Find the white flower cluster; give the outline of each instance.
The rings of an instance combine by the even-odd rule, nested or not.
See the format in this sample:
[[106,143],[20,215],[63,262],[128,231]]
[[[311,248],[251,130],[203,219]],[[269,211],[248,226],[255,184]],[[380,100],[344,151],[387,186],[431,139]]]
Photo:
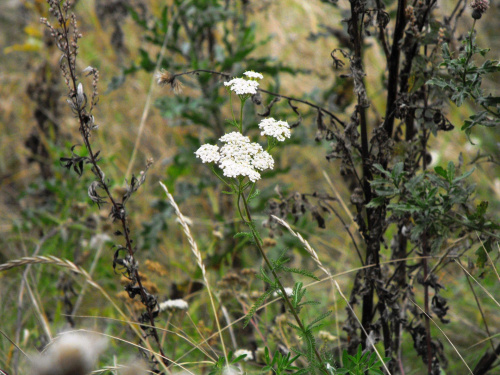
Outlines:
[[167,311],[183,310],[187,310],[188,308],[188,303],[182,299],[176,299],[172,300],[168,300],[163,302],[159,304],[159,308],[160,312]]
[[206,144],[202,146],[195,152],[196,156],[201,159],[203,163],[207,163],[218,162],[220,158],[219,151],[218,153],[219,147],[215,145]]
[[216,146],[207,144],[200,147],[195,153],[204,163],[218,162],[219,167],[223,170],[223,175],[227,177],[234,178],[241,176],[247,177],[254,183],[262,177],[258,171],[274,168],[274,161],[271,155],[266,151],[257,143],[252,143],[249,138],[238,132],[233,132],[224,135],[219,140],[225,144],[220,149]]
[[276,120],[273,118],[267,118],[260,121],[259,128],[262,130],[261,135],[269,136],[277,139],[278,141],[283,142],[286,138],[290,138],[291,134],[289,124],[285,121]]
[[[284,288],[287,297],[292,297],[294,293],[292,288],[288,287]],[[283,297],[281,290],[278,289],[277,291],[273,292],[273,296],[274,298],[279,297]]]
[[238,95],[245,95],[249,94],[253,95],[257,93],[257,89],[259,85],[258,81],[252,80],[247,80],[243,78],[235,78],[223,84],[227,87],[230,87],[230,90],[234,92]]
[[263,75],[260,73],[252,71],[247,71],[243,73],[245,76],[251,79],[263,79]]
[[262,79],[263,75],[259,73],[252,71],[247,71],[243,74],[250,79],[240,78],[234,78],[228,82],[224,82],[225,86],[230,88],[230,90],[234,92],[238,95],[244,96],[245,95],[253,95],[257,94],[257,90],[259,85],[258,79]]
[[246,355],[246,357],[242,359],[245,361],[253,360],[253,353],[249,350],[243,349],[239,349],[234,352],[234,358],[236,358],[242,355]]

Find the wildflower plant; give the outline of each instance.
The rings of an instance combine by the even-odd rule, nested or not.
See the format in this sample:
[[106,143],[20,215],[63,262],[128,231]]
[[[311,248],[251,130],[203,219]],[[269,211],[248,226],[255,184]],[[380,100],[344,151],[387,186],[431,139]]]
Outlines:
[[[223,209],[216,225],[232,228],[212,231],[218,245],[225,235],[239,230],[238,224],[233,225],[235,212],[248,230],[235,235],[243,241],[224,241],[206,269],[187,222],[168,193],[199,266],[204,283],[197,283],[208,291],[224,356],[213,346],[215,356],[208,354],[213,374],[241,372],[241,367],[256,364],[273,373],[374,374],[415,372],[413,358],[409,361],[402,356],[411,335],[415,351],[430,375],[444,372],[448,363],[441,344],[430,323],[448,323],[448,306],[438,272],[448,264],[461,264],[461,257],[479,240],[476,264],[468,263],[483,273],[492,260],[500,226],[487,216],[488,201],[475,202],[477,189],[468,182],[474,168],[465,165],[463,159],[430,169],[429,143],[432,136],[453,130],[452,120],[445,112],[443,104],[449,100],[459,106],[469,101],[481,108],[461,125],[468,138],[474,126],[499,126],[499,98],[485,91],[481,84],[491,74],[500,71],[498,60],[476,64],[488,51],[476,45],[475,26],[489,8],[489,0],[459,1],[451,14],[440,22],[436,0],[419,1],[409,6],[406,1],[351,0],[344,41],[331,53],[336,85],[323,96],[312,93],[305,100],[261,89],[265,75],[251,70],[236,78],[229,74],[244,65],[275,76],[280,72],[297,73],[284,66],[248,56],[258,45],[251,27],[237,14],[239,2],[177,0],[165,7],[161,18],[151,22],[130,10],[151,43],[169,50],[176,58],[160,57],[154,63],[143,49],[139,68],[133,62],[125,75],[137,70],[159,71],[155,78],[160,86],[168,86],[178,95],[182,89],[182,75],[196,76],[202,95],[191,98],[167,98],[156,105],[176,122],[204,127],[211,135],[211,142],[200,146],[198,137],[185,137],[190,145],[178,152],[189,156],[184,166],[175,161],[166,170],[168,184],[175,185],[178,176],[191,170],[194,157],[211,169],[214,179],[200,179],[199,187],[222,183],[225,194],[234,200],[234,209]],[[79,34],[75,17],[70,11],[71,1],[48,0],[57,27],[43,19],[61,52],[60,66],[68,91],[67,102],[79,126],[83,147],[73,146],[60,160],[62,166],[80,176],[89,170],[88,198],[99,207],[108,204],[113,221],[118,224],[113,267],[126,278],[125,293],[132,299],[139,297],[143,312],[137,319],[145,340],[156,353],[149,357],[151,370],[160,373],[161,357],[164,369],[180,362],[167,360],[158,334],[156,318],[189,317],[199,309],[183,294],[167,297],[160,303],[138,271],[142,236],[132,231],[128,202],[145,180],[150,161],[138,177],[132,177],[120,198],[113,195],[113,183],[104,172],[105,160],[95,145],[99,127],[93,113],[98,101],[99,71],[92,66],[82,70],[77,63]],[[308,299],[308,288],[303,282],[285,283],[284,275],[296,274],[318,280],[310,271],[291,267],[285,250],[274,259],[267,250],[278,241],[263,237],[251,205],[265,205],[258,186],[279,163],[272,157],[287,140],[300,142],[291,130],[311,119],[316,131],[315,141],[331,141],[326,160],[337,165],[350,193],[351,209],[341,202],[355,225],[343,220],[332,203],[342,201],[323,192],[284,194],[276,188],[279,200],[268,202],[268,226],[271,232],[280,224],[302,243],[314,262],[339,290],[348,307],[344,328],[348,339],[342,340],[339,328],[335,337],[324,327],[330,312],[319,313],[307,320],[303,311],[317,311],[318,302]],[[343,225],[327,229],[336,236],[339,227],[348,233],[360,262],[348,301],[317,253],[283,221],[291,214],[296,219],[308,211],[323,229],[330,224],[321,214],[334,213]],[[257,249],[265,265],[252,276],[266,284],[260,292],[240,280],[239,300],[227,302],[230,288],[212,295],[207,275],[214,264],[224,273],[219,256],[224,250],[236,251],[249,243]],[[268,340],[260,330],[263,307],[274,302],[283,312],[275,322],[287,324],[274,355],[269,349],[276,341]],[[233,349],[238,348],[230,303],[239,303],[237,314],[244,313],[243,328],[257,333],[243,346],[248,349],[262,337],[264,347],[226,352],[223,336],[232,335]],[[376,91],[388,94],[372,98],[373,73],[364,65],[376,39],[387,63]],[[463,42],[463,49],[454,52],[458,18],[471,12],[474,24]],[[492,369],[498,351],[490,339],[491,348],[479,361],[473,373],[486,373]],[[260,121],[244,109],[250,102],[264,107]],[[42,353],[54,363],[56,341]],[[228,323],[227,331],[219,324],[217,301]],[[287,103],[296,123],[281,120]],[[224,122],[222,109],[229,101],[231,118]],[[202,338],[209,330],[201,318],[198,333]],[[46,365],[39,373],[57,373],[57,369]],[[163,69],[173,71],[188,67],[188,72],[172,74]],[[263,92],[275,98],[266,102],[261,99]],[[99,353],[95,350],[89,363],[93,366]],[[329,6],[341,7],[334,1],[322,1]],[[226,275],[222,280],[229,286],[232,278]],[[244,13],[249,2],[242,1],[241,8]],[[347,64],[345,74],[335,74]],[[318,206],[311,204],[308,199],[318,199]],[[488,320],[482,317],[489,337]],[[71,354],[80,351],[68,344]],[[341,96],[337,89],[345,84],[345,89]],[[338,352],[329,342],[338,342]],[[438,68],[441,48],[443,63]],[[184,198],[198,193],[185,192]],[[91,367],[82,367],[85,374]]]
[[270,297],[274,295],[282,298],[287,308],[292,315],[296,323],[290,325],[303,340],[306,345],[306,351],[295,349],[298,355],[306,358],[309,364],[307,371],[315,369],[325,372],[326,368],[322,357],[317,349],[313,331],[322,327],[321,321],[328,316],[330,312],[319,315],[311,322],[307,324],[301,319],[299,315],[302,308],[307,305],[316,305],[317,301],[304,301],[306,290],[301,282],[297,282],[293,289],[284,287],[278,274],[282,272],[294,273],[309,277],[315,280],[320,280],[309,271],[287,267],[285,263],[289,261],[284,252],[275,260],[270,259],[265,252],[262,239],[256,224],[252,217],[249,203],[260,193],[255,184],[262,178],[260,172],[274,168],[274,161],[270,153],[278,145],[291,137],[290,127],[286,121],[265,118],[260,122],[259,127],[262,131],[259,135],[267,137],[267,146],[265,150],[259,143],[251,141],[245,133],[243,117],[243,110],[245,103],[252,95],[256,95],[259,84],[257,80],[263,78],[262,74],[247,70],[244,74],[247,78],[234,78],[224,83],[229,95],[235,94],[240,100],[240,115],[238,120],[231,107],[232,118],[228,123],[237,128],[237,131],[229,132],[220,137],[221,146],[206,144],[201,146],[195,153],[202,162],[209,165],[215,176],[224,184],[227,189],[224,193],[235,197],[235,204],[241,220],[247,225],[250,231],[238,233],[235,237],[246,237],[256,245],[267,267],[261,269],[257,277],[266,283],[268,288],[257,300],[250,310],[245,320],[245,326],[249,323],[258,308]]

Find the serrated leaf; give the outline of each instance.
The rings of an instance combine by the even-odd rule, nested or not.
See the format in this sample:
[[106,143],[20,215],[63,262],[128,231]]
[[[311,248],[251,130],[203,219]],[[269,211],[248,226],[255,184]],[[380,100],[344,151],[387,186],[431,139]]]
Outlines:
[[253,240],[253,236],[252,233],[248,232],[239,232],[234,235],[233,238],[244,238],[242,237],[248,238]]
[[333,311],[327,311],[316,318],[307,326],[309,327],[313,326],[313,325],[329,316],[332,312]]
[[285,272],[293,273],[308,277],[313,279],[317,281],[321,280],[312,273],[312,272],[302,269],[287,267],[283,266],[279,269]]

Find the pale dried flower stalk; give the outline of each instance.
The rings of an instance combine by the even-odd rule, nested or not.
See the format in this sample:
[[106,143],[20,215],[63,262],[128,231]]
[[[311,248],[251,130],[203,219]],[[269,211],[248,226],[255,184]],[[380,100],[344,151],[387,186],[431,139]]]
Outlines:
[[181,212],[173,197],[169,192],[166,186],[160,181],[160,184],[164,190],[170,203],[173,207],[178,218],[179,225],[181,225],[190,245],[190,247],[202,272],[203,278],[207,284],[208,288],[208,282],[206,276],[206,272],[205,267],[203,263],[202,256],[194,239],[191,234],[189,226],[184,216]]
[[33,257],[23,257],[19,259],[12,260],[0,265],[0,272],[8,270],[14,268],[30,264],[52,264],[66,268],[70,269],[72,271],[85,276],[88,282],[93,285],[99,286],[93,282],[89,274],[83,269],[79,267],[70,261],[65,259],[61,259],[54,256],[35,256]]
[[[72,262],[66,259],[61,259],[54,256],[34,256],[30,257],[25,257],[18,259],[12,260],[0,265],[0,272],[9,270],[14,268],[31,264],[49,264],[69,269],[73,272],[80,274],[87,280],[85,281],[98,290],[122,317],[126,321],[128,317],[98,283],[94,281],[89,273],[82,268],[79,267]],[[138,329],[135,324],[129,324],[130,329],[135,332],[138,337],[143,341],[148,351],[156,356],[159,363],[163,363],[151,347],[149,343]]]
[[206,273],[205,267],[203,263],[202,256],[194,239],[191,234],[190,229],[183,214],[181,212],[173,197],[169,192],[166,186],[161,182],[159,182],[165,192],[170,203],[174,209],[176,214],[190,245],[190,247],[202,272],[203,279],[205,282],[211,303],[219,334],[225,358],[227,363],[227,353],[218,316],[210,286]]
[[273,215],[270,216],[284,227],[303,244],[306,250],[311,256],[314,261],[317,265],[330,279],[333,286],[333,281],[332,276],[329,270],[325,267],[323,265],[318,256],[316,252],[304,238],[300,234],[296,232],[283,220]]

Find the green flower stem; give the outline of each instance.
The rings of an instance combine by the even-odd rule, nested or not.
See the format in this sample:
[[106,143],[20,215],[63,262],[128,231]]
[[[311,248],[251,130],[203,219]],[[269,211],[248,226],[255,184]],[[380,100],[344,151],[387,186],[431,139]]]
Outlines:
[[229,92],[230,102],[231,111],[232,115],[233,123],[236,123],[236,119],[235,117],[233,105],[232,100],[232,96],[231,92]]
[[222,177],[217,173],[212,163],[210,166],[210,167],[212,171],[217,178],[221,181],[227,186],[230,187],[234,192],[234,188],[233,185],[229,183]]
[[[255,233],[255,229],[251,226],[250,226],[255,242],[265,262],[272,273],[274,278],[278,285],[282,294],[285,303],[288,307],[299,327],[305,333],[305,328],[297,312],[294,308],[281,282],[270,261],[265,253],[260,240],[259,236]],[[238,196],[239,200],[241,195],[244,205],[247,219],[242,216],[242,219],[246,222],[251,223],[252,221],[251,214],[248,206],[247,199],[241,191]],[[319,353],[316,348],[314,348],[316,356],[321,364],[323,364],[323,361]],[[327,374],[329,373],[323,366],[322,370]],[[241,216],[241,210],[240,213]]]
[[240,118],[240,122],[239,123],[240,127],[240,131],[242,134],[243,122],[243,112],[245,101],[246,103],[247,98],[241,98]]
[[[240,203],[242,195],[242,193],[240,190],[238,193],[237,203],[237,207],[239,214],[241,218],[247,225],[250,224],[246,219],[241,210]],[[252,229],[252,233],[253,235],[253,231]]]

